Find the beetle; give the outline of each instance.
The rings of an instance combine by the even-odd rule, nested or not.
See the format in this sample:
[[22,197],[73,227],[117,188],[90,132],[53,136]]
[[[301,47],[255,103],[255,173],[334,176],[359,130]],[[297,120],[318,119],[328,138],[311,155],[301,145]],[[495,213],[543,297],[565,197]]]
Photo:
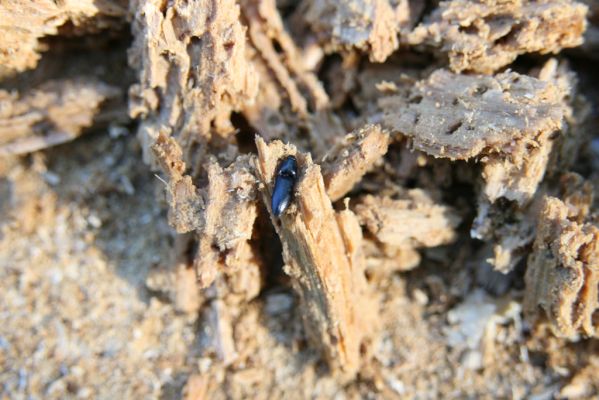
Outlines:
[[273,213],[275,217],[279,217],[286,209],[292,200],[294,187],[297,180],[297,162],[295,156],[288,156],[282,160],[276,170],[274,187],[272,192],[271,207]]

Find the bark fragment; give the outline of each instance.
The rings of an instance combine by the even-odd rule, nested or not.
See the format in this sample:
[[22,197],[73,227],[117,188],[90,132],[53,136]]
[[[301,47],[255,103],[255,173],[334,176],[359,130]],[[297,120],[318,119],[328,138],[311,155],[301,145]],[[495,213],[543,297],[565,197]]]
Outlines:
[[125,18],[127,10],[126,1],[122,0],[69,0],[65,1],[35,0],[5,0],[0,5],[0,15],[2,15],[2,24],[0,28],[0,77],[4,69],[13,70],[18,72],[35,67],[41,56],[39,52],[45,48],[39,41],[45,36],[64,35],[79,35],[87,33],[94,33],[111,28],[122,28],[125,24]]
[[387,151],[389,143],[389,137],[387,133],[383,131],[379,125],[369,125],[353,133],[348,134],[341,142],[327,153],[324,158],[323,173],[323,177],[327,192],[332,201],[336,201],[348,193],[363,176]]
[[136,0],[131,2],[131,10],[134,15],[133,28],[135,40],[130,51],[130,64],[139,71],[139,82],[130,88],[130,113],[132,117],[141,117],[142,121],[138,131],[145,153],[145,160],[155,162],[149,150],[160,133],[175,137],[183,151],[183,159],[193,172],[199,168],[210,143],[220,148],[226,147],[235,130],[230,121],[231,112],[240,109],[255,98],[257,91],[258,77],[247,59],[245,30],[239,19],[239,9],[234,0],[206,0],[190,3],[180,0],[170,2],[167,8],[161,0]]
[[121,110],[121,89],[92,79],[76,79],[49,81],[25,94],[0,90],[0,154],[24,154],[69,141],[77,137],[86,129],[93,125],[100,126],[117,121],[124,122],[127,118],[126,113]]
[[306,0],[300,7],[302,16],[324,45],[326,51],[331,52],[335,51],[340,52],[358,49],[368,54],[371,61],[376,62],[383,62],[399,45],[398,35],[402,25],[407,25],[410,21],[410,10],[407,1],[393,2],[386,0],[378,0],[322,1]]
[[543,176],[552,144],[552,134],[561,128],[564,111],[564,92],[553,84],[513,72],[499,73],[496,77],[457,75],[444,70],[437,70],[426,80],[418,82],[409,93],[384,98],[379,100],[384,112],[383,120],[386,126],[412,139],[414,147],[436,157],[444,157],[452,159],[468,159],[476,156],[485,165],[483,173],[486,183],[484,191],[492,203],[501,196],[523,203],[529,200]]
[[556,198],[547,196],[545,200],[539,220],[533,251],[528,260],[528,267],[526,275],[525,312],[532,321],[536,320],[541,311],[547,318],[557,335],[573,338],[580,334],[597,337],[599,322],[597,315],[599,307],[599,224],[591,221],[579,223],[568,217],[571,211],[567,204]]
[[274,0],[243,0],[242,5],[243,15],[247,19],[248,27],[248,35],[253,45],[286,93],[290,102],[292,111],[299,112],[303,117],[307,115],[309,104],[312,110],[321,110],[328,102],[328,97],[317,78],[301,59],[303,55],[285,29]]
[[255,102],[244,106],[243,113],[252,126],[266,139],[278,139],[293,142],[301,149],[310,150],[315,156],[321,156],[343,135],[347,132],[339,120],[330,110],[330,100],[314,70],[315,64],[307,61],[309,50],[304,51],[296,45],[285,28],[280,15],[273,0],[262,1],[246,0],[241,3],[243,16],[248,26],[248,37],[252,45],[249,51],[249,57],[260,77],[258,91]]
[[542,54],[557,53],[562,49],[578,46],[583,43],[583,34],[585,30],[587,7],[580,3],[569,0],[547,0],[535,1],[507,0],[459,0],[442,2],[427,21],[416,28],[411,34],[408,40],[410,44],[428,43],[438,47],[449,56],[450,66],[454,72],[470,71],[489,74],[514,61],[518,55],[537,51]]
[[270,201],[274,176],[279,160],[286,155],[295,155],[298,161],[299,175],[294,194],[294,201],[279,219],[272,219],[283,244],[283,253],[287,272],[292,278],[293,285],[300,295],[307,329],[315,343],[324,349],[333,369],[339,369],[344,375],[353,376],[358,370],[360,363],[360,346],[372,327],[372,322],[366,319],[370,305],[363,265],[355,252],[360,251],[361,233],[354,215],[348,209],[338,214],[334,211],[326,191],[319,167],[313,163],[310,156],[299,153],[294,147],[277,142],[267,145],[259,136],[256,141],[258,151],[257,172],[263,185],[262,192],[265,204],[270,208]]
[[418,189],[412,189],[397,199],[367,195],[361,198],[354,208],[361,225],[365,226],[380,242],[390,246],[403,247],[432,247],[450,243],[455,240],[457,236],[455,230],[461,220],[454,211],[449,207],[437,204],[423,191]]
[[190,176],[184,174],[185,164],[182,160],[182,151],[174,139],[161,134],[154,147],[155,154],[169,178],[167,185],[167,199],[169,203],[169,223],[180,233],[184,233],[194,231],[199,242],[194,262],[200,286],[204,288],[212,284],[219,273],[228,270],[233,272],[245,265],[259,262],[254,251],[248,243],[251,238],[253,228],[257,213],[257,208],[254,176],[251,172],[250,156],[240,156],[228,168],[222,168],[214,159],[210,159],[207,165],[207,187],[196,188]]

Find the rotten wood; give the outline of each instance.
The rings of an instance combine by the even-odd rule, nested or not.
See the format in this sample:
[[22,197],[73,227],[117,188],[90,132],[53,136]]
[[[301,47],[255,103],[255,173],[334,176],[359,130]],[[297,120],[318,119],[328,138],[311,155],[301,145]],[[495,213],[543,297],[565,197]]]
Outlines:
[[433,247],[453,242],[457,237],[455,230],[461,220],[451,207],[435,204],[427,193],[418,189],[413,189],[394,199],[387,197],[378,197],[367,195],[358,200],[354,208],[359,220],[377,240],[384,244],[399,247]]
[[583,36],[586,26],[587,7],[583,4],[570,0],[543,0],[537,1],[503,0],[457,0],[459,1],[442,1],[429,18],[411,32],[406,41],[413,45],[424,43],[437,47],[448,55],[450,68],[456,72],[469,71],[488,74],[496,71],[515,60],[518,55],[528,53],[556,53],[565,48],[576,47],[583,43]]
[[[168,4],[157,0],[135,0],[129,5],[134,17],[132,25],[135,40],[130,51],[130,64],[139,72],[139,82],[130,88],[130,113],[132,117],[142,119],[138,132],[146,160],[156,165],[151,149],[156,140],[161,133],[175,138],[183,150],[183,159],[195,175],[202,166],[210,144],[223,153],[227,154],[227,148],[234,139],[235,129],[230,120],[231,112],[237,111],[255,98],[258,86],[258,76],[247,58],[246,28],[241,24],[239,7],[234,0],[205,0],[195,3],[177,0]],[[237,155],[231,154],[229,162]]]
[[361,233],[355,215],[348,210],[336,213],[327,194],[319,166],[313,163],[310,156],[299,152],[292,146],[277,141],[267,144],[259,136],[256,140],[258,152],[257,173],[262,184],[262,193],[265,204],[269,209],[275,171],[280,159],[287,155],[293,155],[298,159],[299,175],[295,190],[293,203],[279,219],[271,217],[283,245],[283,253],[286,265],[285,270],[292,278],[292,284],[300,295],[301,309],[305,316],[306,327],[315,345],[323,348],[331,365],[347,376],[354,376],[360,367],[360,347],[371,331],[373,322],[366,317],[371,314],[369,297],[361,258],[352,254],[361,250]]
[[553,134],[561,128],[565,107],[563,90],[549,81],[543,81],[513,72],[505,72],[494,77],[454,74],[445,70],[437,70],[427,79],[419,82],[407,93],[381,98],[380,104],[384,111],[383,119],[386,127],[412,139],[414,147],[436,157],[444,157],[452,159],[467,159],[475,157],[484,164],[483,175],[485,181],[484,194],[493,202],[501,197],[517,201],[522,204],[530,200],[543,176],[552,146]]
[[109,29],[122,30],[125,26],[125,19],[127,11],[127,0],[72,0],[62,1],[40,0],[5,0],[0,3],[0,14],[2,18],[2,23],[0,27],[0,76],[6,73],[34,68],[37,64],[45,47],[41,42],[43,38],[56,35],[71,36],[79,36],[85,34],[102,32]]
[[356,184],[374,165],[387,151],[390,140],[388,134],[378,125],[370,125],[358,130],[357,132],[349,134],[326,154],[323,160],[323,169],[322,173],[324,180],[327,192],[332,201],[336,201],[346,195]]
[[127,116],[123,109],[122,93],[119,88],[88,78],[49,81],[38,87],[24,93],[0,90],[0,155],[15,154],[24,154],[39,150],[75,139],[82,134],[85,128],[106,126],[112,123],[123,123],[127,121]]
[[532,321],[538,320],[539,315],[544,316],[557,335],[573,338],[580,334],[596,337],[599,333],[599,322],[595,316],[599,307],[599,225],[591,220],[582,223],[568,217],[573,211],[567,204],[556,198],[547,196],[544,200],[542,211],[539,217],[536,237],[533,250],[528,260],[528,266],[526,275],[525,310],[528,318]]
[[396,5],[387,0],[317,1],[308,0],[299,5],[301,16],[310,27],[314,31],[327,52],[350,51],[354,49],[358,49],[368,54],[371,61],[382,62],[399,46],[398,36],[401,25],[409,22],[409,8],[405,0]]

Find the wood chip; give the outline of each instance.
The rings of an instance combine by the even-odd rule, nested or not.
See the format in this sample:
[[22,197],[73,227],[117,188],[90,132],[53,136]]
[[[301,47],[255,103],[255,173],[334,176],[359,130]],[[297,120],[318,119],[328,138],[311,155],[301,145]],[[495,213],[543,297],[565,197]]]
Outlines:
[[438,47],[449,56],[450,67],[454,72],[470,71],[489,74],[514,61],[519,54],[538,52],[542,54],[557,53],[562,49],[578,46],[583,43],[583,36],[586,26],[587,6],[571,0],[542,0],[536,1],[504,0],[458,0],[441,2],[429,19],[414,30],[407,41],[411,44],[427,43]]
[[529,258],[526,276],[525,309],[526,315],[533,321],[537,320],[540,310],[558,335],[573,338],[580,334],[597,337],[599,333],[599,321],[596,314],[599,309],[599,223],[590,221],[581,223],[569,219],[570,210],[566,203],[554,197],[546,197],[539,221],[533,251]]
[[476,157],[485,164],[483,175],[486,182],[485,193],[492,202],[501,196],[524,204],[532,196],[544,174],[552,144],[552,134],[562,127],[565,106],[564,102],[565,94],[563,90],[552,83],[509,71],[493,77],[470,75],[457,75],[445,70],[437,70],[426,80],[418,82],[407,94],[387,97],[380,100],[380,104],[383,109],[385,126],[412,139],[414,147],[436,157],[444,157],[452,159],[467,159]]
[[327,153],[324,158],[323,169],[323,176],[327,192],[332,201],[336,201],[348,193],[355,185],[373,166],[387,151],[389,143],[389,137],[387,133],[383,131],[379,125],[372,125],[359,129],[357,132],[348,134],[341,142]]
[[10,92],[0,89],[0,155],[13,154],[25,154],[75,139],[86,129],[93,125],[104,126],[112,122],[125,122],[127,118],[126,113],[122,111],[121,89],[92,79],[80,79],[48,81],[40,86],[25,93]]
[[359,49],[368,54],[371,61],[382,62],[399,46],[398,34],[401,26],[407,24],[410,19],[410,10],[407,1],[393,2],[386,0],[354,0],[336,1],[328,0],[322,1],[306,0],[300,7],[301,13],[306,22],[317,35],[327,51],[350,51],[354,49]]
[[367,195],[361,198],[357,203],[354,208],[361,225],[365,226],[381,243],[392,246],[405,248],[432,247],[450,243],[457,238],[455,230],[461,220],[458,216],[450,207],[437,204],[423,191],[418,189],[412,189],[397,199]]
[[169,178],[166,189],[169,206],[169,223],[180,233],[195,232],[199,243],[194,262],[198,275],[200,286],[205,288],[213,283],[219,273],[227,267],[231,273],[242,266],[257,260],[253,250],[248,247],[257,213],[256,180],[252,172],[250,156],[240,156],[228,168],[222,168],[214,159],[210,159],[207,165],[207,186],[198,188],[194,185],[190,176],[185,174],[185,164],[182,160],[182,151],[175,140],[165,135],[160,135],[153,148],[156,156]]
[[[130,63],[139,72],[139,83],[131,86],[129,111],[132,117],[143,119],[138,130],[146,161],[156,162],[150,150],[160,133],[175,137],[183,151],[183,159],[192,171],[197,171],[205,160],[209,142],[217,146],[226,146],[235,129],[230,121],[230,114],[255,98],[258,86],[258,77],[254,69],[247,59],[245,28],[241,25],[239,7],[234,0],[204,1],[192,4],[182,0],[171,1],[167,7],[159,0],[137,0],[131,6],[134,16],[132,27],[136,39],[130,50]],[[223,143],[218,144],[216,139],[212,141],[213,136],[224,138]]]
[[292,284],[301,297],[301,309],[305,314],[306,328],[314,343],[323,349],[333,369],[340,371],[343,375],[354,376],[360,367],[360,346],[373,327],[368,318],[372,311],[362,264],[359,257],[352,255],[360,249],[361,233],[354,215],[348,210],[338,213],[334,211],[326,191],[319,167],[313,163],[310,156],[300,153],[292,146],[276,141],[268,145],[258,136],[256,143],[258,150],[257,172],[263,185],[262,192],[265,204],[269,208],[275,172],[280,159],[287,155],[295,155],[298,162],[299,175],[295,190],[293,203],[279,219],[271,217],[282,242],[284,259],[286,264],[285,270],[292,278]]
[[41,57],[40,51],[45,47],[39,43],[41,39],[48,36],[63,35],[80,35],[84,33],[95,33],[108,29],[122,29],[125,25],[125,19],[127,11],[127,2],[123,0],[82,0],[72,1],[24,0],[8,0],[0,2],[0,15],[2,15],[2,23],[0,27],[0,77],[3,69],[11,70],[20,72],[35,67]]

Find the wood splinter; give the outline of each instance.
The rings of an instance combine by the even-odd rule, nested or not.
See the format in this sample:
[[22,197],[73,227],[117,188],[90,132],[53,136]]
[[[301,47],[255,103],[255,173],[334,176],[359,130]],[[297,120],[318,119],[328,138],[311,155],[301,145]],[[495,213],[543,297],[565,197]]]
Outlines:
[[265,204],[273,216],[270,207],[277,167],[285,157],[294,156],[297,161],[297,178],[293,200],[286,210],[278,217],[271,217],[282,243],[286,273],[292,277],[292,284],[300,296],[306,329],[314,343],[324,350],[332,370],[341,372],[345,376],[353,377],[359,368],[361,344],[373,329],[373,323],[367,315],[374,315],[364,273],[364,263],[361,251],[362,234],[356,216],[349,210],[335,212],[327,194],[319,166],[313,163],[310,155],[298,153],[295,147],[278,141],[267,144],[259,136],[256,140],[258,155],[256,170],[262,185],[261,190]]

